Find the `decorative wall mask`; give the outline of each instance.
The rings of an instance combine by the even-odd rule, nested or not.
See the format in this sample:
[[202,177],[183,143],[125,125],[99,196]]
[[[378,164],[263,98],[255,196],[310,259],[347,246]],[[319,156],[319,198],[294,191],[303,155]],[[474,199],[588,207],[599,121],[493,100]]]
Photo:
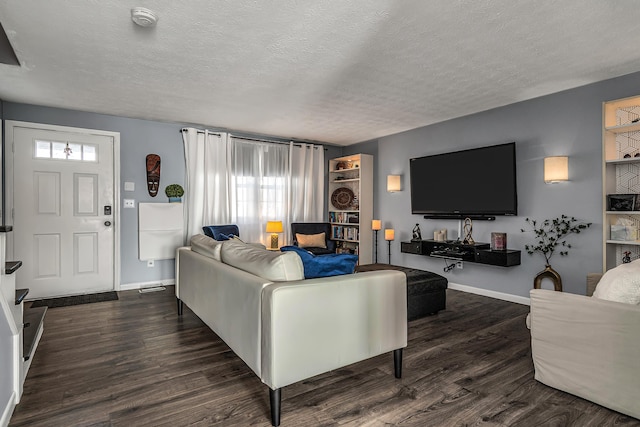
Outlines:
[[156,197],[159,187],[160,179],[161,163],[161,159],[159,155],[155,154],[150,154],[146,156],[146,167],[147,179],[148,191],[151,197]]

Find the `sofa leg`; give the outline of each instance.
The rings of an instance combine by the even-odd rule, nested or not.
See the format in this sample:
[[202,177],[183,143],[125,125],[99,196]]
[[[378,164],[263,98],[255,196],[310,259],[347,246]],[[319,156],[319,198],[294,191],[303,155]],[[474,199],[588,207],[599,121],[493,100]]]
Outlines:
[[183,313],[183,303],[178,297],[177,300],[177,306],[178,314],[180,317]]
[[271,410],[271,422],[274,427],[278,427],[280,423],[281,403],[281,389],[279,388],[275,390],[269,389],[270,402]]
[[401,348],[393,351],[394,363],[394,367],[395,377],[397,378],[401,378],[402,374],[402,359],[403,349]]

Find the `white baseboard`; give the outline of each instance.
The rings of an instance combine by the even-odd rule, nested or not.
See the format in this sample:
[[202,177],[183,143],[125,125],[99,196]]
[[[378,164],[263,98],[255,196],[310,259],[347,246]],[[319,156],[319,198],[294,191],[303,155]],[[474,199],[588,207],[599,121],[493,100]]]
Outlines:
[[131,290],[135,290],[143,288],[160,286],[164,286],[175,285],[175,279],[166,279],[162,280],[159,280],[147,282],[143,282],[123,284],[120,285],[120,291]]
[[464,285],[448,282],[448,288],[451,289],[456,290],[464,292],[476,294],[493,298],[525,305],[530,305],[530,298],[513,295],[495,291],[478,288],[466,285]]
[[2,412],[2,415],[0,419],[0,426],[5,427],[9,425],[9,422],[15,408],[16,394],[14,390],[11,395]]

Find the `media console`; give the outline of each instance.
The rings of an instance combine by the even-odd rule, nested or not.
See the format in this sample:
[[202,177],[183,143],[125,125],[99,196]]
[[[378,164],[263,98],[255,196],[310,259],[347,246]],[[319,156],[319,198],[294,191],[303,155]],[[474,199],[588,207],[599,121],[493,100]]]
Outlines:
[[521,251],[508,249],[504,250],[491,250],[489,243],[483,243],[465,244],[459,241],[448,241],[423,240],[419,241],[401,242],[401,252],[447,259],[472,262],[482,264],[507,267],[520,265],[521,261]]

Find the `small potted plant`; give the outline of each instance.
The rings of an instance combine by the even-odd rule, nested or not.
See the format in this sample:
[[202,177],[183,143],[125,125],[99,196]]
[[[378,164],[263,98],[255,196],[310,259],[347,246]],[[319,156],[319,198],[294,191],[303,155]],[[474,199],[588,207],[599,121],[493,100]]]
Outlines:
[[178,184],[170,184],[172,185],[168,185],[165,189],[165,193],[168,198],[170,203],[177,203],[181,202],[181,198],[184,194],[184,190],[182,186]]

